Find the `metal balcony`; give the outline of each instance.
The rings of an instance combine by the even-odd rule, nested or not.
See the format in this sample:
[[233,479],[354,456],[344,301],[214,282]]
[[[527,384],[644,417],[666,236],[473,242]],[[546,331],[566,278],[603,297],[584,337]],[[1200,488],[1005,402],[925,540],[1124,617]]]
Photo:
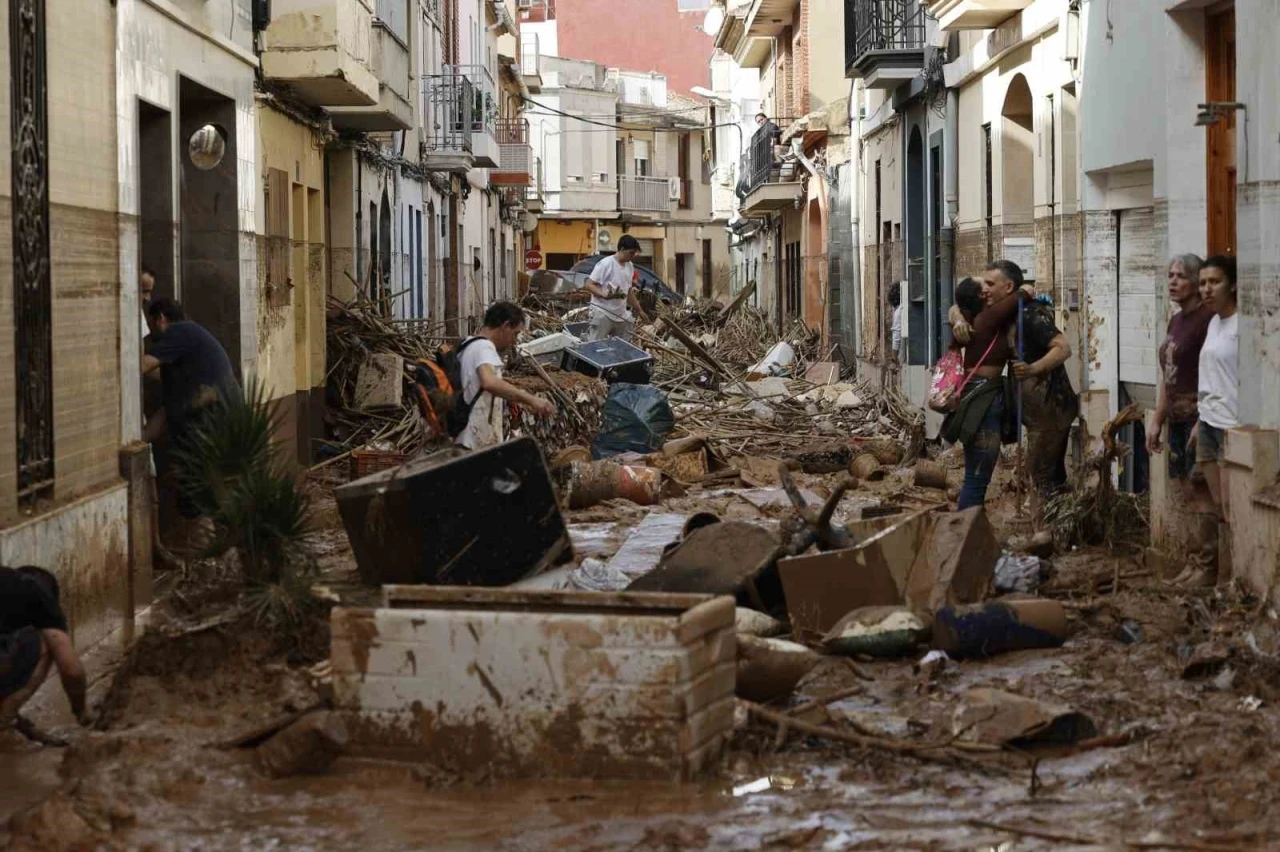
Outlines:
[[748,149],[741,159],[738,183],[735,190],[741,202],[741,212],[745,215],[781,210],[794,204],[800,192],[800,179],[799,164],[778,153],[776,149],[776,138],[764,128],[757,130],[750,141]]
[[475,158],[475,166],[483,168],[494,168],[498,166],[499,153],[496,135],[496,124],[498,116],[498,103],[494,79],[487,68],[481,65],[448,65],[443,67],[446,75],[467,80],[471,86],[473,103],[470,112],[470,121],[472,153]]
[[532,180],[525,190],[525,208],[534,214],[543,212],[545,205],[543,193],[543,167],[541,158],[533,157],[533,165]]
[[982,29],[990,29],[996,27],[1017,13],[1031,5],[1032,0],[922,0],[930,14],[937,19],[940,27],[945,30]]
[[499,156],[496,134],[496,96],[492,78],[482,66],[445,66],[443,74],[427,76],[424,81],[424,146],[428,170],[464,174],[474,168],[496,168]]
[[618,179],[618,207],[620,211],[627,212],[651,213],[668,215],[672,205],[670,183],[667,178],[649,177],[621,176]]
[[529,143],[529,123],[522,119],[502,119],[497,122],[496,131],[499,150],[499,165],[490,175],[491,184],[502,186],[529,186],[532,178],[532,149]]
[[538,35],[534,33],[522,33],[520,40],[520,71],[525,85],[533,95],[541,92],[543,83],[541,74],[540,41]]
[[919,76],[923,67],[927,15],[919,0],[845,0],[845,39],[846,77],[862,77],[867,88],[892,89],[904,82]]

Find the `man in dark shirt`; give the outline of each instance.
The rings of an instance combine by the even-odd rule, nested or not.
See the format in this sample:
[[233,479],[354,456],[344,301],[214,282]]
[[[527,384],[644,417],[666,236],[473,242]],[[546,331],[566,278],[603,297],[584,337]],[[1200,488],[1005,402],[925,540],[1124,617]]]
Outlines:
[[[172,448],[180,452],[191,435],[217,406],[237,398],[241,392],[225,350],[213,335],[196,323],[185,320],[180,304],[172,300],[162,297],[153,300],[147,309],[152,331],[152,342],[148,353],[142,356],[141,370],[144,375],[157,370],[161,377],[163,409],[148,421],[144,434],[144,441],[153,442],[167,433]],[[198,509],[179,491],[179,510],[186,518],[198,517]]]
[[56,667],[75,716],[83,724],[87,724],[86,705],[86,675],[69,634],[66,618],[61,609],[58,582],[51,573],[37,567],[25,566],[17,569],[0,567],[0,749],[5,747],[5,738],[12,740],[15,730],[34,738],[34,729],[18,715],[21,708],[41,686],[52,668]]
[[1022,385],[1023,424],[1027,432],[1027,464],[1034,484],[1041,495],[1050,495],[1068,484],[1065,460],[1071,429],[1079,413],[1079,399],[1071,384],[1064,365],[1071,353],[1070,343],[1056,325],[1053,306],[1037,300],[1025,306],[1023,320],[1023,361],[1013,363],[1014,376]]
[[152,331],[152,343],[149,352],[141,358],[143,375],[159,370],[162,385],[163,419],[158,425],[148,421],[145,439],[151,441],[166,431],[177,445],[192,426],[215,404],[234,399],[240,392],[229,358],[216,338],[201,326],[184,318],[181,307],[176,301],[161,297],[152,301],[148,310]]

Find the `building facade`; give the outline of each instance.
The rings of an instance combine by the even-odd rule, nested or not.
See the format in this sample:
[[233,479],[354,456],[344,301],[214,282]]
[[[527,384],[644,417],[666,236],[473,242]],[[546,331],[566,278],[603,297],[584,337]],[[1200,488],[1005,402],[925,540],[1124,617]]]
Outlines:
[[650,268],[676,291],[692,297],[726,299],[729,295],[729,262],[725,227],[712,216],[712,169],[706,104],[668,93],[666,79],[660,74],[607,68],[591,61],[543,56],[541,93],[529,115],[536,158],[542,163],[543,205],[536,233],[537,264],[556,271],[568,271],[581,258],[614,248],[622,235],[631,234],[641,245],[639,264]]
[[736,246],[732,266],[742,269],[743,284],[756,281],[756,303],[773,317],[779,328],[797,320],[822,332],[825,340],[842,344],[851,328],[847,304],[856,282],[848,217],[835,215],[837,210],[847,210],[850,196],[849,85],[844,76],[840,50],[844,4],[827,0],[751,0],[716,4],[718,26],[713,57],[713,76],[727,77],[729,114],[739,111],[758,94],[759,109],[770,121],[741,142],[734,189],[738,202],[731,229]]

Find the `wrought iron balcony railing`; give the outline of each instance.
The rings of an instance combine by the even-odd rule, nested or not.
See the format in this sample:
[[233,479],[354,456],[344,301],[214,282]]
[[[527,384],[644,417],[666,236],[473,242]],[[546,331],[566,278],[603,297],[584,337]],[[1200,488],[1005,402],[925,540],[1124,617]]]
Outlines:
[[845,0],[846,54],[846,67],[853,67],[870,52],[920,50],[924,47],[926,32],[926,12],[918,0]]

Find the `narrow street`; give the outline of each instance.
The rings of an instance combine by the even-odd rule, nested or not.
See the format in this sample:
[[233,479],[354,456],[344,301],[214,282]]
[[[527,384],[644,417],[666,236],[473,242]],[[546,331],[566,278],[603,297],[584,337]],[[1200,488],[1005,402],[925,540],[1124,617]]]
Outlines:
[[1250,852],[1280,848],[1280,532],[1280,62],[1276,0],[12,0],[0,5],[7,141],[0,163],[0,381],[0,851],[56,852],[515,850],[1150,850]]

